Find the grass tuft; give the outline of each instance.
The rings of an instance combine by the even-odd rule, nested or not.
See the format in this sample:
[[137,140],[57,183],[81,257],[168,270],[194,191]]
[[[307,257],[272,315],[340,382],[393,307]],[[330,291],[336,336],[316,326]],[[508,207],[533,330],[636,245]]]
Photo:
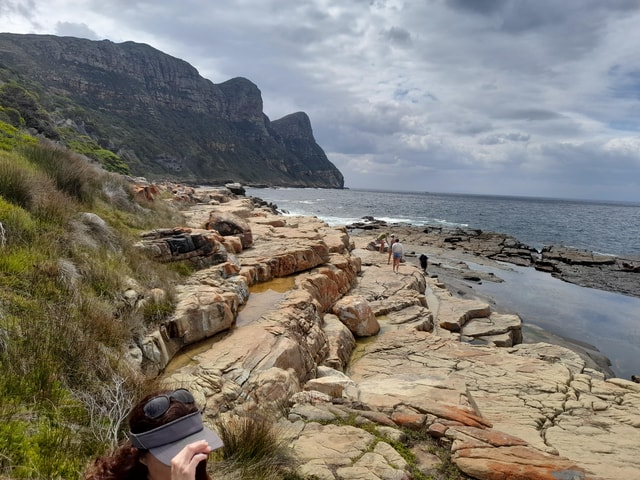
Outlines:
[[37,166],[53,179],[58,189],[80,202],[86,204],[91,204],[99,189],[100,181],[105,171],[90,163],[82,156],[70,152],[52,143],[44,141],[36,145],[26,145],[20,148],[19,152],[33,164]]
[[256,414],[250,415],[228,417],[217,424],[217,430],[225,446],[221,449],[222,461],[213,463],[215,471],[211,473],[213,479],[228,479],[265,480],[295,478],[295,472],[296,461],[281,435],[272,417]]

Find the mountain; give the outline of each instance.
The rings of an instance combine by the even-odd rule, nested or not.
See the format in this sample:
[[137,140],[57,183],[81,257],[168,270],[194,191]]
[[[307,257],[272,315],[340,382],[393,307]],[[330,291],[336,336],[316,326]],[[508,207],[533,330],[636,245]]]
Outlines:
[[[117,156],[115,163],[122,161],[131,173],[149,178],[202,183],[239,182],[248,185],[343,188],[343,177],[314,139],[310,120],[304,112],[293,113],[273,122],[263,112],[261,92],[255,84],[244,78],[234,78],[218,85],[202,77],[193,66],[147,45],[131,42],[117,43],[47,35],[26,35],[2,33],[0,37],[0,82],[5,86],[18,84],[33,94],[45,112],[33,106],[32,115],[25,115],[26,125],[37,132],[71,146],[89,141]],[[15,99],[30,95],[0,94],[0,106],[20,110],[25,107]]]

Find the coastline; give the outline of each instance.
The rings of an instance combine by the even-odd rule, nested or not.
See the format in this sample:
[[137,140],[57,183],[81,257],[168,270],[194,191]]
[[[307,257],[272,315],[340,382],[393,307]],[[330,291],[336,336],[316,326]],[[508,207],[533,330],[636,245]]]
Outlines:
[[[432,278],[436,278],[456,297],[481,300],[490,304],[496,312],[521,314],[507,307],[490,295],[479,292],[478,285],[488,282],[504,283],[499,271],[507,271],[511,268],[510,264],[490,258],[484,254],[482,249],[471,252],[468,248],[458,248],[452,244],[442,245],[450,232],[440,234],[432,231],[425,235],[424,227],[420,227],[394,224],[382,226],[383,231],[394,231],[401,238],[405,253],[405,261],[417,266],[419,265],[418,257],[422,252],[429,256],[428,275]],[[586,362],[588,367],[601,372],[608,378],[621,377],[613,370],[611,360],[595,346],[581,338],[554,333],[539,325],[523,323],[523,344],[543,342],[565,347],[575,352]],[[351,236],[361,248],[372,248],[371,243],[380,232],[380,229],[363,229],[361,224],[345,225]],[[498,272],[494,274],[471,269],[468,264],[478,264]],[[437,241],[433,240],[435,236],[442,237]]]
[[[329,227],[316,217],[298,216],[284,217],[249,200],[219,201],[213,192],[209,202],[191,210],[187,226],[191,235],[208,235],[228,252],[225,260],[195,273],[180,291],[169,340],[194,342],[223,331],[215,346],[193,354],[190,362],[161,379],[167,387],[190,384],[207,405],[209,418],[271,409],[286,415],[286,440],[301,462],[300,472],[328,479],[351,478],[337,473],[352,469],[360,478],[368,472],[394,471],[394,478],[407,478],[391,444],[385,449],[360,426],[374,422],[391,439],[404,427],[423,431],[449,451],[453,463],[472,478],[490,480],[496,473],[542,480],[559,473],[582,479],[595,478],[618,480],[637,470],[637,400],[638,384],[618,378],[606,379],[571,350],[552,344],[516,344],[497,337],[494,325],[515,326],[516,315],[496,315],[486,302],[454,297],[440,279],[459,271],[465,283],[477,272],[464,268],[467,257],[490,265],[495,261],[450,248],[433,246],[428,249],[444,272],[437,278],[424,276],[411,255],[394,275],[385,255],[368,248],[372,232],[348,233],[346,227]],[[252,285],[268,286],[275,279],[290,279],[285,295],[273,305],[261,304],[262,313],[252,321],[236,323],[236,314],[253,300]],[[476,323],[482,316],[491,320],[486,346],[460,340],[463,325]],[[420,455],[427,445],[411,445],[416,453],[416,467],[428,472],[442,464]],[[361,445],[361,449],[337,459],[335,444]],[[149,332],[149,346],[165,339],[160,331]],[[240,232],[220,233],[232,219]],[[406,237],[405,246],[425,247],[417,239]],[[344,425],[344,418],[356,418],[354,425]],[[210,308],[212,301],[225,308]],[[488,282],[492,275],[479,273]],[[467,329],[463,336],[477,336]]]
[[[288,216],[321,214],[319,218],[333,226],[345,227],[350,235],[372,241],[381,233],[395,232],[402,237],[406,252],[416,251],[416,256],[407,258],[417,265],[419,253],[426,253],[430,259],[429,273],[438,275],[453,294],[461,297],[482,299],[498,310],[520,315],[527,334],[523,341],[543,338],[545,342],[566,346],[579,354],[592,366],[610,377],[632,379],[640,369],[636,359],[640,357],[640,330],[634,323],[638,323],[637,313],[640,309],[640,257],[611,255],[560,245],[547,246],[537,249],[508,234],[485,231],[456,224],[438,225],[416,224],[370,216],[349,219],[330,216],[332,220],[326,218],[327,206],[320,206],[321,197],[308,201],[294,196],[294,203],[304,203],[309,213],[291,213],[281,208],[277,198],[268,203],[274,212]],[[495,284],[504,277],[512,280],[511,287],[503,287]],[[530,271],[525,279],[509,270]],[[539,291],[539,298],[534,298],[529,292]],[[478,269],[495,272],[493,277]],[[380,213],[380,209],[372,206],[370,211]],[[289,206],[290,198],[283,199],[285,206]],[[559,297],[558,291],[566,295],[566,300]],[[248,192],[251,197],[262,192]],[[501,290],[512,288],[507,294]],[[340,217],[346,214],[340,209]]]

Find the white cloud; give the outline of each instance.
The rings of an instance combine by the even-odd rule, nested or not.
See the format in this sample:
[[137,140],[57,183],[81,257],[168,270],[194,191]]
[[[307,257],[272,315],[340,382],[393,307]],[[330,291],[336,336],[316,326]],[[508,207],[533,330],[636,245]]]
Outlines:
[[405,0],[309,0],[238,0],[227,2],[206,2],[201,0],[141,2],[136,0],[103,2],[92,0],[4,0],[0,6],[0,20],[5,30],[20,33],[46,33],[146,43],[194,65],[202,75],[217,83],[241,75],[257,84],[263,95],[265,112],[272,120],[298,110],[308,112],[317,140],[344,175],[347,186],[395,189],[640,200],[640,190],[634,178],[640,178],[639,152],[640,112],[640,0],[521,0],[462,0],[410,2]]

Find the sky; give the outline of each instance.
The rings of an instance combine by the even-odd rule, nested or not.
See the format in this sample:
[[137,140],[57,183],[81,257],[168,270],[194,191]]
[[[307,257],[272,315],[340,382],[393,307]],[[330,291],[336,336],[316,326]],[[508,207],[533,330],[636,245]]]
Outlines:
[[640,202],[640,0],[226,0],[139,1],[135,0],[0,0],[0,32],[32,33],[145,43],[193,65],[202,76],[218,84],[235,77],[246,77],[261,90],[265,113],[272,121],[299,110],[308,113],[316,141],[345,178],[347,188],[529,196]]

